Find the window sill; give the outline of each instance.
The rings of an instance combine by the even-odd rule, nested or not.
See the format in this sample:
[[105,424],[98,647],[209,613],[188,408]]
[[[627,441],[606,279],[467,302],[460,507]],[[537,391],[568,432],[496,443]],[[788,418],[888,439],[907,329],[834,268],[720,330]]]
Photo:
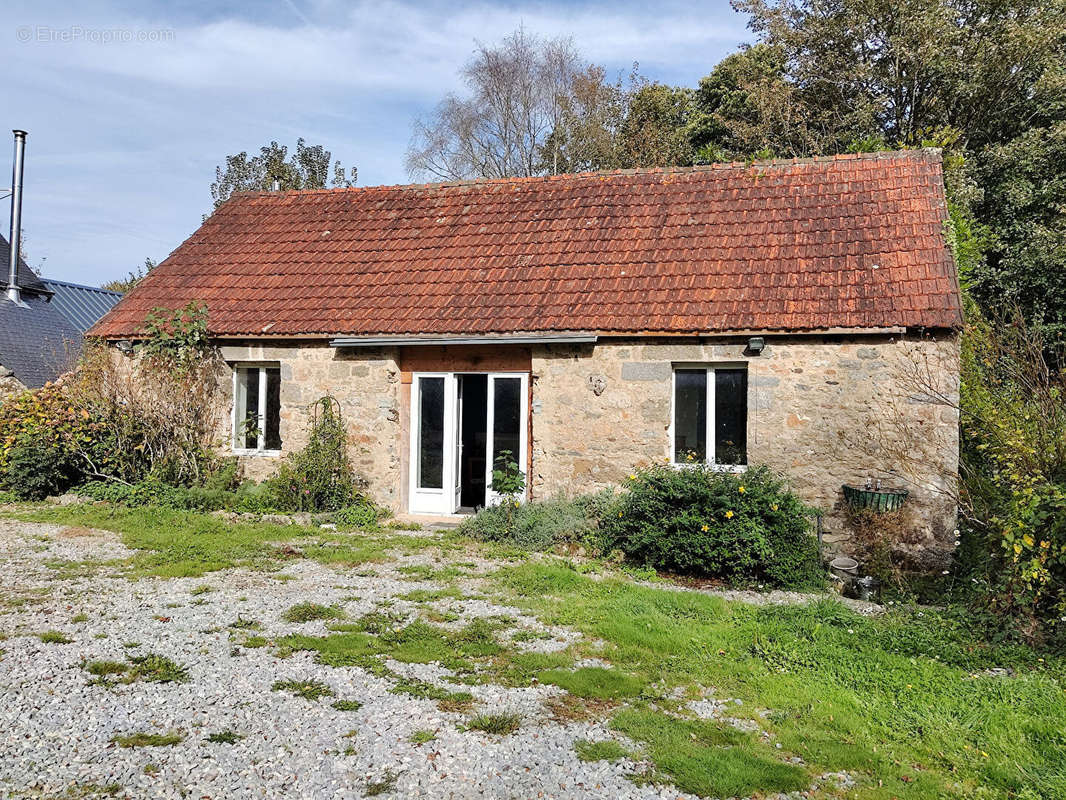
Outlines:
[[259,457],[274,458],[282,456],[282,450],[273,450],[243,449],[233,448],[230,453],[235,456],[248,457]]
[[749,469],[749,465],[708,464],[705,462],[671,462],[671,466],[678,469],[682,469],[693,468],[699,466],[708,466],[712,471],[726,473],[742,474]]

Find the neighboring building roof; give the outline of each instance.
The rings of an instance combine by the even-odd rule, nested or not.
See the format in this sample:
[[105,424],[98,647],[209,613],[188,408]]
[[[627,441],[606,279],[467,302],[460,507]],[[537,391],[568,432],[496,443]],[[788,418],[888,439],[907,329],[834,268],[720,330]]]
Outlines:
[[83,333],[93,325],[121,299],[122,293],[43,277],[42,282],[53,294],[51,303],[67,320]]
[[150,308],[206,301],[211,332],[220,336],[268,335],[483,334],[517,332],[698,333],[901,327],[951,328],[961,325],[958,281],[943,229],[947,218],[939,151],[925,150],[776,162],[423,185],[241,194],[230,199],[89,332],[109,337],[136,336]]
[[82,345],[82,332],[73,326],[49,301],[47,297],[25,292],[22,297],[25,307],[15,304],[0,294],[0,365],[12,371],[17,379],[29,388],[38,388],[70,369],[76,359]]

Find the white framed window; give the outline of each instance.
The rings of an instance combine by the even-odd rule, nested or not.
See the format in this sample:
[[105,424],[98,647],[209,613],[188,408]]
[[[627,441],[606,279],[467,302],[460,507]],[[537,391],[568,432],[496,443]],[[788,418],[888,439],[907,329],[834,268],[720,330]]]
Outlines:
[[747,464],[747,423],[748,409],[747,370],[744,366],[678,365],[673,370],[671,437],[671,461],[675,464],[705,463],[727,469],[743,469]]
[[232,442],[234,451],[239,453],[276,452],[281,450],[282,443],[280,433],[280,366],[268,364],[237,364],[233,371],[233,391]]

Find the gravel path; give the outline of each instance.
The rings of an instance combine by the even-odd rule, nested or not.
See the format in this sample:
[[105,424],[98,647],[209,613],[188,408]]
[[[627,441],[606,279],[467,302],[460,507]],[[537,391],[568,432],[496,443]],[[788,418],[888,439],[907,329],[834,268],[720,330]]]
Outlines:
[[[109,787],[120,798],[351,798],[378,790],[385,797],[474,798],[687,798],[674,787],[638,786],[624,776],[640,767],[629,760],[581,762],[574,753],[575,740],[612,738],[603,721],[563,724],[552,720],[544,702],[562,691],[554,687],[444,686],[471,690],[478,702],[473,712],[451,713],[439,710],[434,702],[388,692],[393,683],[356,667],[321,666],[305,651],[280,659],[271,647],[239,647],[242,636],[226,626],[239,619],[260,621],[267,636],[296,632],[321,635],[324,622],[286,623],[280,617],[291,605],[306,601],[342,606],[350,618],[369,612],[386,600],[399,612],[416,608],[397,596],[435,584],[411,579],[397,569],[429,562],[429,556],[407,556],[371,569],[335,570],[312,561],[293,562],[282,579],[267,573],[231,569],[200,578],[127,580],[104,566],[94,571],[78,566],[87,560],[104,562],[130,555],[114,535],[98,531],[0,520],[0,721],[0,797],[93,797],[92,787]],[[82,665],[97,659],[123,661],[148,652],[167,656],[189,669],[187,683],[96,683]],[[573,632],[543,629],[534,619],[484,600],[450,600],[451,610],[462,609],[458,626],[475,616],[506,614],[517,618],[516,626],[548,635],[522,645],[548,650],[562,648],[579,637]],[[471,713],[520,713],[523,723],[516,733],[501,737],[459,728]],[[311,701],[270,689],[275,681],[310,679],[326,682],[336,695]],[[111,738],[134,733],[174,733],[184,738],[172,746],[122,748]],[[390,664],[398,674],[438,681],[442,670],[433,664]],[[242,736],[233,743],[210,743],[208,735],[230,730]],[[63,633],[70,643],[44,643],[38,635],[51,629]],[[334,699],[356,700],[363,704],[356,712],[333,709]],[[421,729],[435,731],[436,739],[417,746],[409,738]]]

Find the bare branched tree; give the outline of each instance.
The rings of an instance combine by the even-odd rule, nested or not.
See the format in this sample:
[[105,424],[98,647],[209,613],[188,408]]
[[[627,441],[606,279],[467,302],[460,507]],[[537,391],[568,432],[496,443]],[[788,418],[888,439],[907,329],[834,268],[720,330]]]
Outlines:
[[563,117],[565,101],[571,94],[575,77],[585,69],[569,38],[543,40],[520,28],[496,46],[478,44],[474,57],[464,68],[461,75],[470,93],[464,97],[450,93],[427,118],[416,121],[406,163],[410,176],[450,180],[534,175],[554,171],[553,160],[544,147]]

